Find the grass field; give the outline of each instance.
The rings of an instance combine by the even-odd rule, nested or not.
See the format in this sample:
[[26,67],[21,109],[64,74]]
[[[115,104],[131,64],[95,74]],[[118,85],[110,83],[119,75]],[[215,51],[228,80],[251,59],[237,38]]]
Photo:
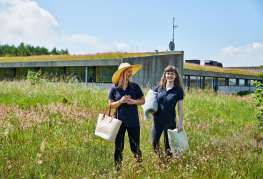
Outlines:
[[[94,130],[98,113],[103,112],[106,106],[107,98],[107,90],[93,87],[88,87],[81,84],[49,83],[44,83],[33,86],[28,82],[0,82],[0,178],[133,178],[263,178],[263,141],[263,132],[258,129],[258,122],[255,116],[255,107],[251,96],[242,97],[217,94],[207,91],[191,91],[186,93],[184,105],[184,126],[189,139],[190,151],[181,158],[175,157],[169,161],[160,161],[152,151],[150,132],[152,121],[141,121],[141,148],[143,155],[143,161],[141,165],[136,164],[130,151],[127,138],[124,153],[124,165],[120,173],[116,173],[114,169],[113,157],[114,145],[104,141],[94,135]],[[140,107],[140,115],[142,120],[142,113]]]

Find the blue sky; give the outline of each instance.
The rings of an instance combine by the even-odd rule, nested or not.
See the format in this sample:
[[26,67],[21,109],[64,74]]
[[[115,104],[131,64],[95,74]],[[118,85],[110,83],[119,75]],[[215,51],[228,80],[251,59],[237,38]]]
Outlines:
[[263,0],[231,0],[227,1],[219,0],[208,1],[192,0],[185,1],[181,0],[165,0],[161,1],[153,0],[129,0],[109,0],[105,1],[99,0],[94,1],[88,0],[63,1],[61,0],[29,0],[0,0],[0,24],[7,23],[6,17],[10,21],[4,29],[0,30],[0,42],[17,44],[22,40],[32,44],[44,45],[50,48],[56,46],[59,48],[68,48],[71,53],[79,54],[112,51],[142,51],[167,50],[169,41],[172,39],[172,17],[175,17],[175,23],[179,26],[175,31],[175,38],[176,50],[184,50],[186,59],[216,60],[222,62],[226,66],[248,66],[263,65]]

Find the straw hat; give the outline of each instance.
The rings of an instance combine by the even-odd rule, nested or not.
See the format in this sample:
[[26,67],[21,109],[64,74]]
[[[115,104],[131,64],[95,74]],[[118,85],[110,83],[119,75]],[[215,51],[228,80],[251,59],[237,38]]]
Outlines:
[[142,66],[137,64],[133,65],[132,65],[128,63],[121,63],[119,66],[117,71],[113,74],[112,78],[112,82],[113,84],[117,84],[118,80],[119,81],[121,73],[126,70],[126,69],[131,68],[132,72],[132,75],[135,75],[142,67]]

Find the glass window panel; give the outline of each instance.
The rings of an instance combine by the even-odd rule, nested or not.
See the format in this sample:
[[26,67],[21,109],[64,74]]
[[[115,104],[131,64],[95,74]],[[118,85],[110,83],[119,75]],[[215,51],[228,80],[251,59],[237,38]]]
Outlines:
[[236,84],[236,79],[229,79],[229,85],[231,86],[235,86]]
[[243,79],[239,79],[239,85],[241,86],[245,86],[245,80]]

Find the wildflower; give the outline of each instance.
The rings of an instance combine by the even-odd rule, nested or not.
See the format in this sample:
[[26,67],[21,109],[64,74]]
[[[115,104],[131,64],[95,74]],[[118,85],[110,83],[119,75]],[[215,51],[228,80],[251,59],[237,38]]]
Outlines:
[[43,151],[44,153],[46,142],[47,144],[46,139],[44,139],[41,144],[40,146],[40,150],[42,153]]
[[38,160],[37,162],[40,166],[43,162],[43,160]]

